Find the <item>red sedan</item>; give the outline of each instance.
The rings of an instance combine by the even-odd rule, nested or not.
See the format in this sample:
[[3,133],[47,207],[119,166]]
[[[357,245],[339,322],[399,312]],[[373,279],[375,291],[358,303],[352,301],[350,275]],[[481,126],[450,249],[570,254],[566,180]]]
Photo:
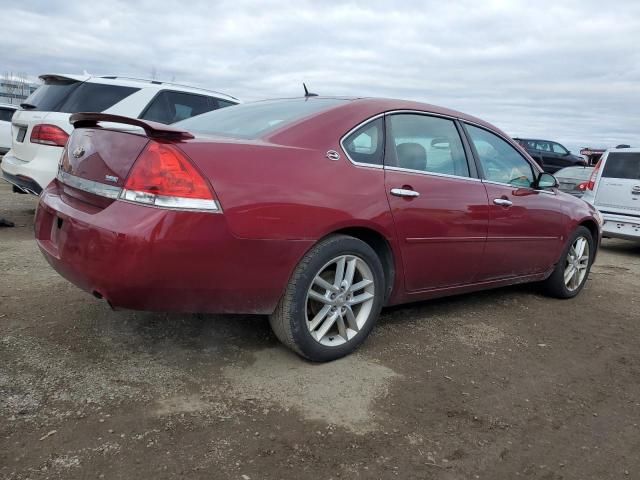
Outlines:
[[115,307],[164,311],[268,314],[278,339],[301,355],[315,361],[327,361],[349,354],[367,338],[383,306],[527,282],[542,282],[552,297],[573,298],[584,286],[600,240],[600,216],[589,204],[557,191],[555,178],[543,172],[524,150],[501,131],[477,118],[431,105],[397,100],[313,97],[250,103],[210,112],[170,126],[102,114],[74,114],[71,119],[75,127],[62,157],[58,176],[41,194],[36,221],[36,240],[46,259],[65,278]]

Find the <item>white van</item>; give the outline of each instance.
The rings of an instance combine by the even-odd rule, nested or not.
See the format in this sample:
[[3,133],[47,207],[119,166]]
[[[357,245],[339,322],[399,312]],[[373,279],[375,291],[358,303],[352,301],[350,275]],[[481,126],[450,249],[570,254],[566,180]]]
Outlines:
[[596,166],[588,183],[583,199],[598,209],[604,217],[603,237],[619,238],[640,241],[640,148],[614,148],[606,151]]

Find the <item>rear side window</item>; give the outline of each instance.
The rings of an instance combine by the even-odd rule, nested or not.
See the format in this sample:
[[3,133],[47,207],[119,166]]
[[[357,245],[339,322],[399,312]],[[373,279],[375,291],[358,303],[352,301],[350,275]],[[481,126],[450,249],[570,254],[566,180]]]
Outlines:
[[330,98],[310,98],[306,99],[299,99],[264,101],[237,105],[230,108],[218,109],[183,121],[176,125],[191,132],[250,139],[257,138],[282,127],[304,118],[347,102],[346,100]]
[[28,97],[21,105],[29,110],[44,111],[58,111],[65,99],[82,83],[77,81],[61,79],[47,79],[44,84],[37,88],[35,92]]
[[469,177],[469,168],[460,136],[456,127],[452,120],[424,115],[410,114],[394,114],[389,117],[389,129],[395,151],[389,155],[389,164],[400,168],[435,173]]
[[0,121],[5,121],[10,122],[12,117],[15,110],[6,108],[0,108]]
[[344,139],[343,144],[345,150],[349,157],[355,162],[376,165],[382,165],[383,161],[384,145],[384,136],[383,132],[384,126],[384,122],[382,118],[378,118],[359,128]]
[[86,82],[81,84],[71,92],[57,111],[69,113],[86,112],[102,112],[139,90],[138,88]]
[[606,160],[602,176],[608,178],[640,180],[640,153],[610,153]]
[[162,91],[155,97],[140,118],[165,124],[169,124],[184,120],[220,108],[232,105],[234,103],[202,95],[193,94],[182,92],[166,91]]

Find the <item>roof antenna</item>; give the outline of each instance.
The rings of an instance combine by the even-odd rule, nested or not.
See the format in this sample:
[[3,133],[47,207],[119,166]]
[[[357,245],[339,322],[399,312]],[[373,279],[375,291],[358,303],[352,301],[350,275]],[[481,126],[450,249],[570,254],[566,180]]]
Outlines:
[[319,95],[315,93],[310,93],[307,88],[306,84],[303,81],[303,85],[305,93],[305,98],[317,96]]

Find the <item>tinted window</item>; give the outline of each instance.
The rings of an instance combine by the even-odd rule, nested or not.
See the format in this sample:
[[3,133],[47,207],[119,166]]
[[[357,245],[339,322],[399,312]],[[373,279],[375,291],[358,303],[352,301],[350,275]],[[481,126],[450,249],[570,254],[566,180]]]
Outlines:
[[640,180],[640,153],[610,153],[607,157],[602,175],[604,177],[610,178],[625,179]]
[[384,145],[384,136],[383,132],[384,126],[384,122],[382,117],[366,124],[351,134],[343,141],[343,145],[350,158],[355,162],[371,164],[382,165],[383,161]]
[[60,112],[72,113],[81,112],[101,112],[111,107],[125,98],[139,90],[138,88],[110,85],[95,83],[82,83],[70,93],[59,109]]
[[162,123],[169,124],[184,120],[216,109],[232,105],[233,103],[202,95],[170,91],[162,91],[154,98],[148,108],[140,117],[144,119]]
[[0,108],[0,121],[5,121],[10,122],[12,117],[15,110],[6,108]]
[[266,101],[236,105],[230,108],[220,109],[180,122],[177,126],[192,132],[243,138],[255,138],[311,115],[345,103],[345,100],[326,98],[310,98],[308,99],[299,99]]
[[24,101],[23,105],[27,104],[33,106],[30,110],[47,111],[57,111],[69,94],[73,92],[81,83],[76,81],[69,80],[47,79],[44,84],[37,88],[35,92]]
[[471,125],[467,125],[467,129],[470,137],[479,157],[480,162],[483,169],[485,178],[490,181],[514,185],[515,186],[530,187],[534,180],[533,169],[527,160],[519,154],[517,150],[504,140],[498,136],[483,129]]
[[566,155],[568,152],[563,146],[557,143],[553,143],[552,146],[554,154],[555,153]]
[[539,141],[537,140],[533,142],[533,148],[537,150],[542,151],[551,152],[551,147],[549,143],[544,141]]
[[397,167],[436,173],[461,176],[469,176],[469,169],[459,133],[453,121],[441,118],[414,114],[398,114],[389,116],[390,132],[395,150],[395,155],[389,155],[389,163],[393,161]]

